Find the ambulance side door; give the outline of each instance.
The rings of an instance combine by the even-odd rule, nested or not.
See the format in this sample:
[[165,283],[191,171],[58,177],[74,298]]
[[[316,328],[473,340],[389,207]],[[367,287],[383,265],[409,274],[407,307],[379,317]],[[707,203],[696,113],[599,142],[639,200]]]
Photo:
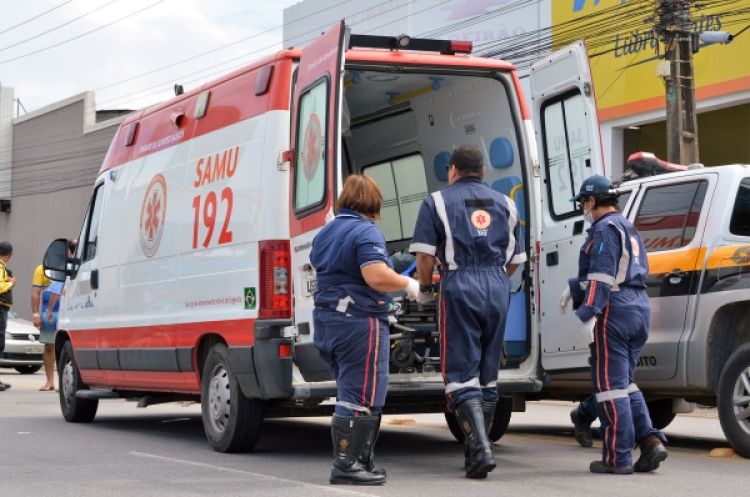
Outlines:
[[587,368],[589,352],[587,335],[581,332],[581,323],[570,310],[564,315],[559,314],[559,297],[566,285],[568,279],[577,275],[579,250],[586,236],[582,213],[571,199],[578,192],[583,179],[594,174],[605,174],[596,106],[587,54],[583,42],[577,42],[532,65],[530,79],[542,181],[540,276],[542,366],[547,370],[567,370]]
[[98,356],[99,334],[96,330],[99,315],[98,308],[99,287],[101,283],[99,277],[99,259],[97,249],[102,210],[105,200],[107,189],[111,185],[106,175],[104,180],[96,183],[82,226],[75,256],[77,263],[77,270],[66,283],[64,290],[66,297],[64,304],[66,305],[65,322],[60,321],[59,328],[74,331],[74,344],[77,358],[84,380],[103,379],[105,375]]
[[340,108],[346,30],[342,20],[303,49],[297,69],[293,93],[290,148],[292,152],[290,207],[291,267],[293,282],[294,306],[293,313],[299,339],[295,346],[295,361],[306,382],[325,379],[330,375],[312,344],[313,330],[312,314],[315,285],[315,273],[309,261],[313,238],[333,215],[334,204],[340,184]]

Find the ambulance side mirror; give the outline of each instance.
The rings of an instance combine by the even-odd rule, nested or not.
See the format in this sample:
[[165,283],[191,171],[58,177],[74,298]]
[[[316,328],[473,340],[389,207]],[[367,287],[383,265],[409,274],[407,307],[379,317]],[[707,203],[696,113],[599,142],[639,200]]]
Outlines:
[[47,277],[55,281],[64,281],[67,276],[73,274],[73,268],[68,265],[67,251],[68,243],[67,239],[56,239],[50,244],[45,253],[43,261],[44,272]]

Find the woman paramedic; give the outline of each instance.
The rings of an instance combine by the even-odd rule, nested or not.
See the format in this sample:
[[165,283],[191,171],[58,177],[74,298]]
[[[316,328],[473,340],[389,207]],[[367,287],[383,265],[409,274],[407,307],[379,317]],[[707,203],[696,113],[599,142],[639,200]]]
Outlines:
[[314,344],[330,368],[337,382],[337,400],[331,426],[334,456],[330,479],[331,484],[381,485],[386,481],[385,470],[374,467],[373,453],[380,425],[380,413],[387,391],[389,359],[389,328],[387,319],[392,308],[391,299],[387,292],[405,291],[409,298],[416,299],[420,289],[417,280],[399,275],[392,269],[383,235],[372,221],[379,218],[382,196],[377,184],[365,175],[350,175],[345,182],[337,204],[339,213],[314,238],[310,259],[317,273],[317,289],[314,296]]

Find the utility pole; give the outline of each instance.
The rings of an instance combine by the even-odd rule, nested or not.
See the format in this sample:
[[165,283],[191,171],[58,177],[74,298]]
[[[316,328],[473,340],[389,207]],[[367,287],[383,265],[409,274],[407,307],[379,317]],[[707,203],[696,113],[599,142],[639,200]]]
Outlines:
[[657,10],[659,21],[657,31],[661,34],[665,49],[665,57],[669,64],[669,74],[665,76],[667,144],[668,162],[686,164],[699,162],[697,119],[695,111],[695,88],[693,74],[693,66],[691,0],[657,0]]

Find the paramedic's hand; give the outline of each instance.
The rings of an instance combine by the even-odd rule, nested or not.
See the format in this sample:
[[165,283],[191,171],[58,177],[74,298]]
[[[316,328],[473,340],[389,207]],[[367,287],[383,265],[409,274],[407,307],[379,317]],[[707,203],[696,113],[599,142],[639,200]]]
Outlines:
[[420,287],[419,282],[415,279],[410,277],[406,277],[407,283],[405,290],[407,296],[409,300],[418,300],[420,292]]
[[566,313],[568,305],[569,305],[572,299],[570,289],[567,284],[561,294],[559,303],[560,307],[560,312],[563,316]]
[[417,303],[424,305],[429,303],[433,301],[434,299],[433,294],[432,292],[426,293],[420,292],[417,297],[416,299]]
[[594,331],[597,320],[597,318],[591,318],[590,320],[582,324],[581,332],[588,341],[586,343],[590,343],[594,341]]

